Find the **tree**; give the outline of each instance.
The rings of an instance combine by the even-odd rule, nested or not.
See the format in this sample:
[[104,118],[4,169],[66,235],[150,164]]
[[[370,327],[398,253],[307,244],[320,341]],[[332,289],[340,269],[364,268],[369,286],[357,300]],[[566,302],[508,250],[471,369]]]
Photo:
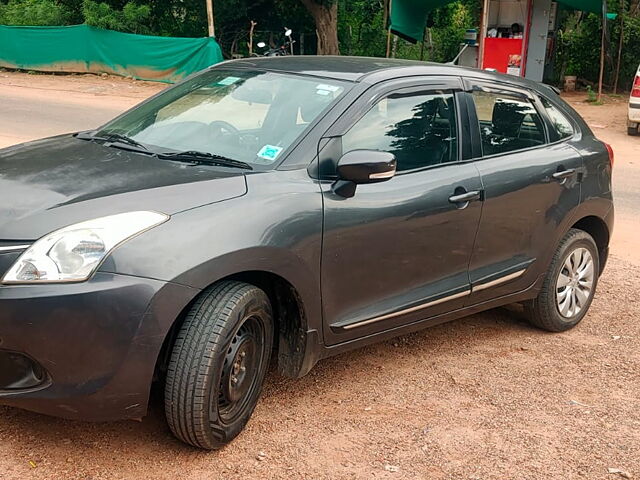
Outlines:
[[316,25],[317,39],[317,54],[322,55],[340,55],[337,31],[338,19],[338,5],[337,0],[300,0],[314,19]]

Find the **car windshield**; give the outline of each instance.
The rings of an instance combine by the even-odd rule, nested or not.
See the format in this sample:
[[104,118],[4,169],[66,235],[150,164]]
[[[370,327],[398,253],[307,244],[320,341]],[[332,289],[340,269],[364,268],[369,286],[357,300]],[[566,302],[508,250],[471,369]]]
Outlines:
[[152,152],[168,154],[182,152],[188,153],[178,158],[182,160],[193,152],[209,154],[250,164],[259,168],[268,168],[280,159],[282,153],[307,129],[311,122],[345,91],[350,83],[335,80],[313,78],[300,75],[248,70],[213,69],[175,87],[107,124],[95,134],[95,138],[114,138],[118,136]]

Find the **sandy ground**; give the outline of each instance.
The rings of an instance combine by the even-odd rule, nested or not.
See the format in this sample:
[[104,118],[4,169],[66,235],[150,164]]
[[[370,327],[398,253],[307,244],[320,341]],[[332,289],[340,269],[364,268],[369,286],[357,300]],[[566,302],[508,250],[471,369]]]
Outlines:
[[[548,334],[527,326],[516,309],[498,309],[323,361],[306,377],[295,382],[270,374],[264,395],[246,431],[230,446],[219,452],[199,452],[173,440],[164,422],[160,395],[155,394],[150,414],[143,421],[96,424],[64,421],[0,406],[0,480],[50,479],[81,480],[122,479],[333,479],[370,478],[393,479],[623,479],[622,474],[607,472],[610,467],[640,477],[640,354],[637,347],[640,336],[640,265],[637,239],[638,171],[640,138],[626,137],[624,100],[593,107],[582,103],[583,95],[569,97],[602,138],[616,149],[615,185],[618,213],[612,257],[589,315],[575,330],[562,334]],[[112,78],[35,76],[0,72],[0,101],[10,97],[18,115],[33,102],[53,102],[92,111],[85,123],[96,122],[113,110],[124,109],[163,87]],[[0,142],[29,137],[30,133],[15,129],[3,110],[0,114]],[[68,117],[51,115],[59,132],[70,130]],[[46,122],[34,117],[31,122],[46,130]]]

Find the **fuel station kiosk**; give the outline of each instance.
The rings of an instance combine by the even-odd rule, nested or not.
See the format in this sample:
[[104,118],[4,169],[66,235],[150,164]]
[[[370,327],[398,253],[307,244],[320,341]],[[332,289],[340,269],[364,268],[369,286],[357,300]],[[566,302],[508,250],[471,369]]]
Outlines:
[[[466,44],[457,61],[459,65],[488,69],[523,77],[537,81],[543,81],[545,68],[549,63],[549,53],[553,51],[552,45],[555,38],[556,17],[559,5],[573,9],[597,13],[603,13],[603,0],[597,0],[487,0],[483,0],[483,5],[479,32],[469,31],[466,37]],[[414,43],[423,40],[423,34],[429,12],[452,1],[450,0],[390,0],[390,32]]]

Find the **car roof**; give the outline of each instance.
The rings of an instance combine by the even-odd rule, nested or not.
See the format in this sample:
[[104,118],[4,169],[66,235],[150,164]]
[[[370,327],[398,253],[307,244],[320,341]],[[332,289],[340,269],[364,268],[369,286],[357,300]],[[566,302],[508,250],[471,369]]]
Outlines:
[[554,90],[543,84],[518,77],[474,68],[413,60],[347,56],[319,56],[297,55],[296,56],[254,57],[230,61],[215,65],[214,67],[229,65],[245,68],[310,75],[327,78],[372,84],[391,79],[413,76],[436,75],[455,75],[500,83],[504,83],[537,90],[545,90],[547,94]]

